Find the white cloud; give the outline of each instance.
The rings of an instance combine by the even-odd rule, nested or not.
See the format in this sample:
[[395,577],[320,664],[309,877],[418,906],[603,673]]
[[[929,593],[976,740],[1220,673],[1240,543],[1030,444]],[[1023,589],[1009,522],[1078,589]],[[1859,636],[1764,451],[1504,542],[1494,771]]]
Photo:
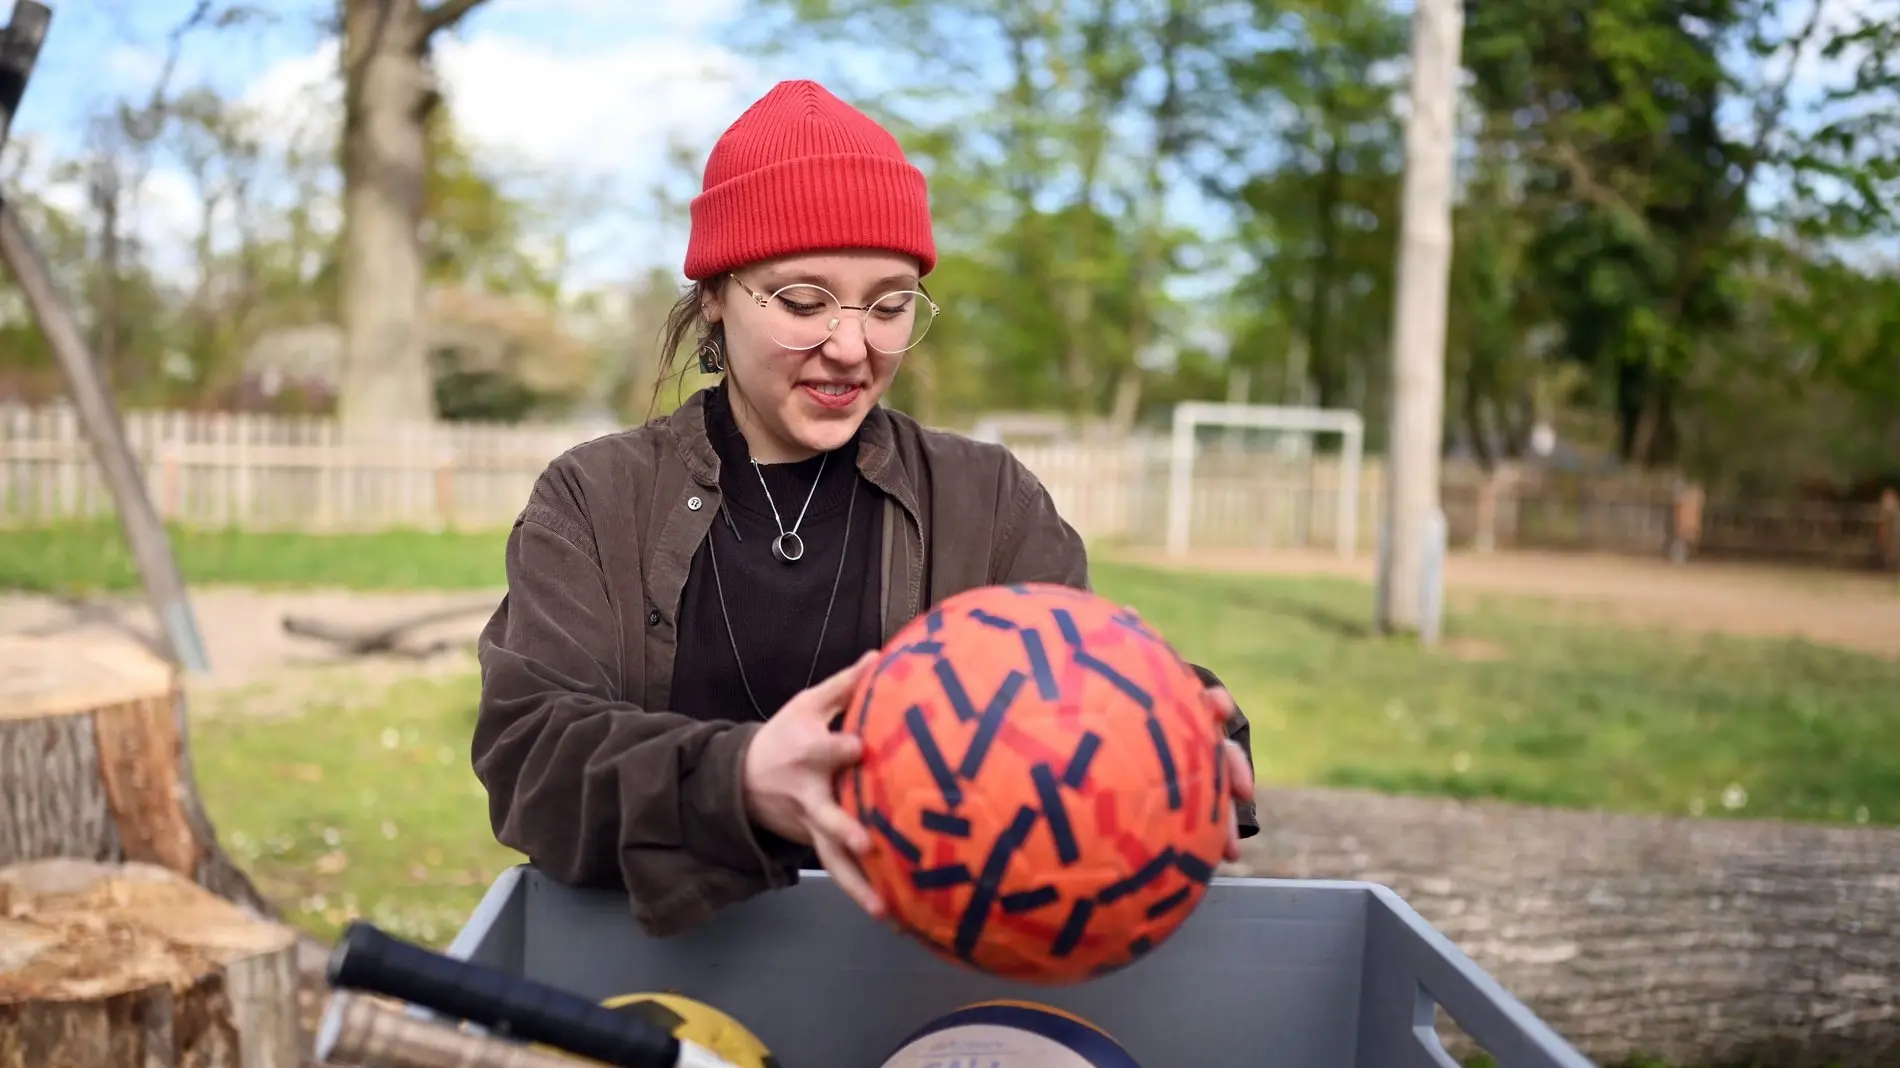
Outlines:
[[148,172],[138,191],[134,234],[152,252],[154,265],[179,284],[190,286],[197,276],[195,260],[189,251],[202,223],[203,202],[191,178],[177,168],[160,165]]
[[280,149],[306,136],[332,138],[336,133],[341,97],[337,74],[337,47],[335,41],[326,41],[316,51],[281,61],[269,67],[240,93],[237,104],[255,115],[259,130]]
[[589,54],[569,55],[515,38],[489,36],[443,44],[437,59],[458,125],[473,142],[539,166],[610,175],[634,182],[657,180],[668,140],[676,137],[695,145],[709,144],[749,101],[753,71],[747,62],[720,50],[681,47],[680,41],[659,37],[630,40]]
[[90,210],[85,185],[66,172],[66,161],[59,156],[49,134],[35,131],[14,134],[6,147],[8,186],[30,192],[31,198],[62,214],[77,215]]
[[669,36],[696,34],[738,16],[743,10],[742,0],[698,0],[693,4],[647,5],[650,11],[622,0],[492,0],[471,21],[487,19],[489,13],[531,15],[536,18],[553,21],[562,17],[583,19],[592,22],[624,18],[626,26],[636,25]]
[[1892,0],[1807,0],[1788,4],[1783,7],[1782,31],[1790,35],[1798,33],[1819,7],[1816,40],[1797,56],[1780,57],[1770,66],[1776,79],[1793,63],[1792,85],[1796,96],[1810,96],[1852,84],[1854,69],[1867,53],[1865,44],[1855,44],[1844,49],[1840,55],[1830,58],[1822,55],[1822,45],[1833,38],[1874,22],[1900,18],[1900,4]]
[[124,43],[114,45],[99,62],[104,74],[114,83],[134,85],[145,85],[155,83],[163,69],[164,57],[161,53]]

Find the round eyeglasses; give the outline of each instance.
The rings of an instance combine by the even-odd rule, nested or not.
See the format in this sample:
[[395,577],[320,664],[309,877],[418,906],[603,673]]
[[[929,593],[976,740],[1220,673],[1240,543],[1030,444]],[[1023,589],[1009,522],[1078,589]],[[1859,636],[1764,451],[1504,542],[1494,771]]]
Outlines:
[[824,344],[843,320],[843,312],[854,312],[860,320],[867,345],[884,354],[899,354],[915,346],[928,331],[941,309],[928,295],[915,289],[884,293],[865,306],[846,305],[824,287],[807,283],[795,283],[778,288],[768,295],[762,295],[734,275],[734,280],[764,313],[766,329],[774,342],[787,349],[806,350]]

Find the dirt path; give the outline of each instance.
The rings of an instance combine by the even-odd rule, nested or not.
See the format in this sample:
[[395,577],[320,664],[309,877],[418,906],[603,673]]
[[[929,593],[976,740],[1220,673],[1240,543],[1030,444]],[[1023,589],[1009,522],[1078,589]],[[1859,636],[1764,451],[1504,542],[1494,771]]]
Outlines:
[[[1900,578],[1885,576],[1702,563],[1682,567],[1638,558],[1540,553],[1455,554],[1448,564],[1446,579],[1450,597],[1468,602],[1489,595],[1533,598],[1626,623],[1695,632],[1775,637],[1798,637],[1900,659]],[[1207,552],[1183,566],[1158,553],[1118,553],[1115,559],[1233,572],[1338,574],[1371,581],[1375,570],[1369,556],[1347,561],[1326,553],[1276,552]]]
[[[192,604],[212,671],[185,681],[195,709],[238,709],[259,714],[292,709],[316,695],[353,702],[373,702],[391,683],[421,674],[452,673],[474,670],[473,645],[502,591],[376,592],[325,590],[275,592],[229,587],[193,589]],[[155,619],[141,596],[82,599],[0,593],[0,633],[126,641],[153,647],[157,630]],[[441,609],[469,609],[451,619],[415,629],[408,640],[415,651],[439,646],[427,655],[344,656],[330,643],[285,633],[285,615],[309,616],[343,626],[373,626]]]

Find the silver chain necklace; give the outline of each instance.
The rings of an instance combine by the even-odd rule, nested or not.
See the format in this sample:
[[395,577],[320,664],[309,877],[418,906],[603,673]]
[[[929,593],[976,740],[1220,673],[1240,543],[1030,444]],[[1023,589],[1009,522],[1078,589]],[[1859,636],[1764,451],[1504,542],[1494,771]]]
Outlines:
[[[850,534],[853,522],[858,486],[854,478],[846,511],[844,535],[841,546],[839,562],[819,631],[804,687],[808,689],[813,683],[844,570],[849,556]],[[715,532],[708,531],[707,544],[720,610],[742,686],[758,718],[765,721],[769,716],[759,703],[746,674],[724,593],[717,557]],[[739,537],[734,525],[734,539]]]
[[828,453],[822,455],[818,471],[803,507],[790,530],[786,529],[763,475],[761,464],[754,457],[751,461],[780,532],[771,547],[772,555],[783,563],[790,564],[802,559],[805,547],[797,532],[813,499],[829,457]]

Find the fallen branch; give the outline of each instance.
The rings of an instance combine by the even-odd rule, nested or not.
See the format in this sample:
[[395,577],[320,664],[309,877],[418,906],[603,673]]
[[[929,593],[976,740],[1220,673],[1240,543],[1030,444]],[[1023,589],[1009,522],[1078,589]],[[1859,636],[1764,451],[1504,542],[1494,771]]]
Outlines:
[[418,646],[405,640],[412,631],[479,612],[493,611],[494,601],[485,599],[479,602],[469,602],[390,621],[366,625],[337,623],[310,616],[287,614],[281,620],[282,629],[288,634],[328,642],[339,647],[345,655],[356,656],[392,654],[421,659],[451,648],[455,643],[444,638]]

